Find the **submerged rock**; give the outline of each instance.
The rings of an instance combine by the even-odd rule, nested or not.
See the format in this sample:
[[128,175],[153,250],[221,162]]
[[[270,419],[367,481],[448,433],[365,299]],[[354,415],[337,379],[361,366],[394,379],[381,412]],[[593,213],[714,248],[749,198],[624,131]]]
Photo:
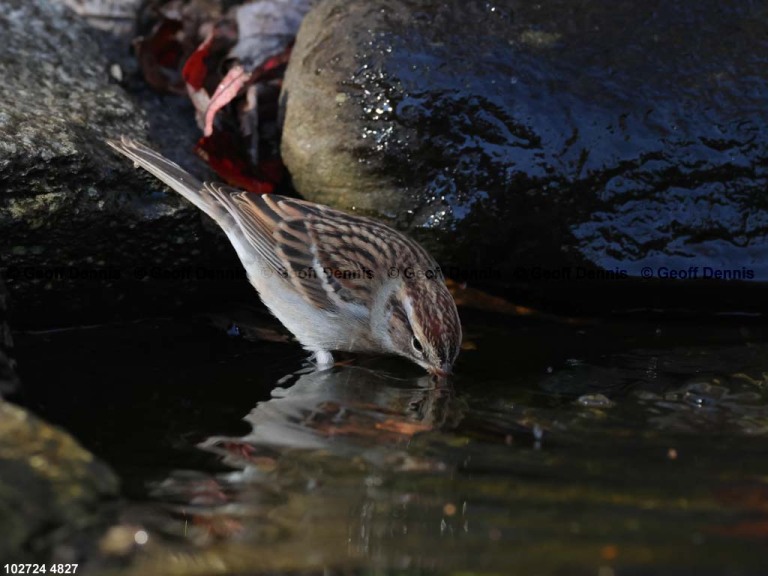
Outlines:
[[0,533],[4,534],[0,542],[0,558],[15,562],[42,562],[53,557],[61,562],[81,562],[78,541],[85,532],[99,525],[108,511],[104,506],[105,502],[116,497],[118,488],[117,479],[111,471],[77,443],[71,436],[31,415],[21,408],[0,400]]
[[[698,268],[697,281],[707,274],[719,280],[768,280],[768,210],[763,199],[768,179],[768,57],[768,22],[754,3],[677,2],[621,3],[594,0],[576,5],[566,1],[523,2],[378,0],[327,0],[309,14],[301,27],[285,82],[283,156],[298,189],[307,198],[340,207],[375,213],[423,237],[451,275],[498,287],[515,287],[516,294],[555,302],[586,298],[603,306],[668,305],[667,288],[680,285],[667,272]],[[627,293],[622,289],[638,277],[655,279],[661,288]],[[722,290],[704,305],[723,306]]]
[[[166,139],[164,135],[184,132],[184,126],[164,124],[169,116],[155,115],[151,126],[143,109],[110,77],[109,63],[98,41],[101,36],[61,3],[42,0],[8,0],[0,16],[5,46],[0,57],[0,133],[0,244],[6,281],[13,301],[14,328],[105,320],[131,304],[144,315],[154,309],[166,309],[200,286],[172,277],[175,268],[192,267],[192,282],[196,266],[237,267],[224,238],[204,234],[198,212],[175,194],[164,194],[162,185],[113,154],[103,141],[124,134],[144,140],[151,134],[168,145],[176,144],[173,136]],[[185,113],[190,129],[195,133],[191,114]],[[183,154],[171,152],[167,155],[179,161]]]

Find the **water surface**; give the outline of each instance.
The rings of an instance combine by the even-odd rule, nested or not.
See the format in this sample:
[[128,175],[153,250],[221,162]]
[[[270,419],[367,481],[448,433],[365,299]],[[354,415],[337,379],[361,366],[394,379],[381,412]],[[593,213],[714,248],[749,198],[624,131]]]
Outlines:
[[[529,575],[764,574],[768,525],[767,330],[748,317],[705,321],[573,321],[463,313],[466,343],[452,380],[440,384],[398,360],[351,357],[331,371],[314,371],[297,345],[282,340],[278,325],[258,313],[241,309],[189,319],[154,319],[128,324],[19,335],[18,346],[28,406],[69,430],[88,448],[112,465],[123,479],[126,503],[110,534],[96,548],[87,569],[99,574],[524,574]],[[115,545],[115,535],[146,533],[145,544]]]

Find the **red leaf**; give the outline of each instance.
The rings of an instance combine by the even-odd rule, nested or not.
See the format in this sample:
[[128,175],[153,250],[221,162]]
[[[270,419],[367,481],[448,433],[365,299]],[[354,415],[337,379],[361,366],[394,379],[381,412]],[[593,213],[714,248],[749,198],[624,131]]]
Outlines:
[[177,38],[177,34],[182,28],[182,23],[178,20],[167,18],[163,18],[155,27],[149,37],[137,39],[135,44],[140,67],[146,82],[155,89],[161,91],[179,92],[183,88],[174,77],[178,73],[177,68],[182,55],[182,47]]
[[279,158],[275,158],[267,159],[259,163],[258,167],[258,171],[268,182],[278,183],[282,180],[284,167],[283,161]]
[[202,89],[206,78],[208,74],[208,68],[204,60],[209,56],[214,37],[213,30],[187,60],[182,71],[182,75],[186,83],[196,91]]
[[253,70],[252,75],[252,81],[256,82],[269,80],[278,77],[282,76],[285,68],[290,59],[293,45],[291,43],[284,51],[269,58],[262,64]]
[[232,67],[216,88],[205,114],[204,136],[209,137],[213,134],[213,124],[216,113],[234,99],[243,87],[250,80],[250,74],[245,71],[242,66],[238,64]]
[[[259,175],[248,162],[244,154],[245,147],[238,140],[228,133],[214,132],[210,137],[201,137],[194,151],[202,158],[230,185],[255,193],[270,193],[274,191],[275,183],[281,178],[282,174],[272,181]],[[274,176],[276,171],[272,165],[270,176]]]

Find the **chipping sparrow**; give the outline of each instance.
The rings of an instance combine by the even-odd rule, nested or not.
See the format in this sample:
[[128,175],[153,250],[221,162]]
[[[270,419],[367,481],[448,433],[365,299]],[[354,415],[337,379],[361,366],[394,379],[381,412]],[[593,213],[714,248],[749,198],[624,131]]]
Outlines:
[[408,358],[434,374],[444,376],[449,373],[459,351],[462,335],[457,309],[435,261],[418,243],[402,234],[374,220],[345,213],[322,205],[275,195],[254,195],[223,185],[201,182],[177,165],[143,145],[124,137],[119,141],[108,141],[109,145],[160,179],[214,219],[224,231],[235,248],[251,282],[268,308],[296,337],[305,348],[314,353],[317,363],[324,367],[332,363],[331,350],[397,354]]

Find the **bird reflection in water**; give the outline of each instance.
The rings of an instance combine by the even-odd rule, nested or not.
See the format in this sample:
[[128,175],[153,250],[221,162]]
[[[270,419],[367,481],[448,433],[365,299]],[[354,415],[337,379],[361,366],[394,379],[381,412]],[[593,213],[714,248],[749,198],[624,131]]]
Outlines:
[[221,453],[227,464],[238,467],[266,463],[265,454],[275,455],[287,450],[313,451],[320,450],[332,455],[364,459],[373,464],[390,463],[397,450],[406,448],[414,435],[439,429],[451,419],[452,389],[448,383],[428,376],[402,378],[364,368],[340,366],[330,370],[305,370],[282,379],[279,386],[273,390],[271,399],[258,405],[245,419],[253,428],[251,433],[241,438],[211,438],[202,444],[203,448]]
[[[275,546],[300,542],[302,550],[327,557],[329,562],[366,557],[373,524],[393,521],[389,514],[373,514],[381,499],[402,507],[409,497],[407,493],[382,487],[411,476],[445,476],[456,466],[435,456],[427,441],[431,433],[453,428],[462,416],[450,384],[427,376],[404,378],[364,368],[339,366],[325,371],[307,370],[283,378],[269,400],[260,403],[244,418],[253,428],[243,437],[210,437],[199,446],[218,455],[233,471],[214,476],[177,474],[158,485],[155,496],[185,502],[177,511],[177,518],[192,526],[196,544],[208,545],[218,541],[246,541]],[[318,521],[307,523],[307,514]]]

